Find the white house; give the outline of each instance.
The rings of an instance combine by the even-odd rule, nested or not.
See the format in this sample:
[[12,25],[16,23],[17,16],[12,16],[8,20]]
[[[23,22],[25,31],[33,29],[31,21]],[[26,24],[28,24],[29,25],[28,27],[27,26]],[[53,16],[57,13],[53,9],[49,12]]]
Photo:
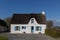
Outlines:
[[46,19],[45,12],[41,12],[43,13],[38,13],[26,14],[14,14],[12,18],[11,25],[11,33],[28,33],[26,34],[31,33],[29,34],[33,33],[36,34],[40,33],[44,34],[45,33],[46,25]]

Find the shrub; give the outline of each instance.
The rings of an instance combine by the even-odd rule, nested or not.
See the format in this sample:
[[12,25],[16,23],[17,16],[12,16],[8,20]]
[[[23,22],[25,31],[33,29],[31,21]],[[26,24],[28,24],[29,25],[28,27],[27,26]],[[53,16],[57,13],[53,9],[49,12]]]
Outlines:
[[54,37],[60,37],[60,29],[59,31],[54,29],[46,29],[45,32],[47,35]]
[[56,30],[57,34],[57,37],[60,37],[60,30]]

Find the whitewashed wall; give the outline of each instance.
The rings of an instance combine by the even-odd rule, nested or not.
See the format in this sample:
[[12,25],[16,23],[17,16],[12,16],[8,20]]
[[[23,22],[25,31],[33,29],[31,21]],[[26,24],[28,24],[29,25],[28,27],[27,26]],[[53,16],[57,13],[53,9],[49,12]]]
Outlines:
[[[31,26],[34,26],[34,33],[38,34],[40,32],[44,34],[45,33],[46,25],[47,24],[38,24],[35,19],[36,18],[32,18],[34,19],[34,23],[31,23],[31,18],[28,24],[11,24],[11,33],[23,33],[23,32],[27,33],[31,33]],[[36,26],[41,26],[42,27],[42,31],[36,31]],[[20,31],[14,31],[14,27],[16,26],[20,26]],[[22,30],[22,26],[26,26],[26,30]]]

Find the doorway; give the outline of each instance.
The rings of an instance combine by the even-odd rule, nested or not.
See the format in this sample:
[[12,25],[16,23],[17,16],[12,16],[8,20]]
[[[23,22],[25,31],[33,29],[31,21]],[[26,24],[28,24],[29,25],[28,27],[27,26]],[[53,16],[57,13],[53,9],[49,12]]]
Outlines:
[[34,26],[31,26],[31,33],[34,33]]

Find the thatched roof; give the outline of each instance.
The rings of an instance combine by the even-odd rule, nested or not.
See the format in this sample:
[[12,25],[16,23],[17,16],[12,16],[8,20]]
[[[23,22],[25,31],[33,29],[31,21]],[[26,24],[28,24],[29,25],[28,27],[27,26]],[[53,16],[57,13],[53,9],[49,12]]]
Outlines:
[[11,24],[28,24],[28,22],[29,22],[31,18],[35,18],[38,24],[45,24],[46,22],[46,16],[40,13],[41,14],[13,14],[13,15],[12,19]]

